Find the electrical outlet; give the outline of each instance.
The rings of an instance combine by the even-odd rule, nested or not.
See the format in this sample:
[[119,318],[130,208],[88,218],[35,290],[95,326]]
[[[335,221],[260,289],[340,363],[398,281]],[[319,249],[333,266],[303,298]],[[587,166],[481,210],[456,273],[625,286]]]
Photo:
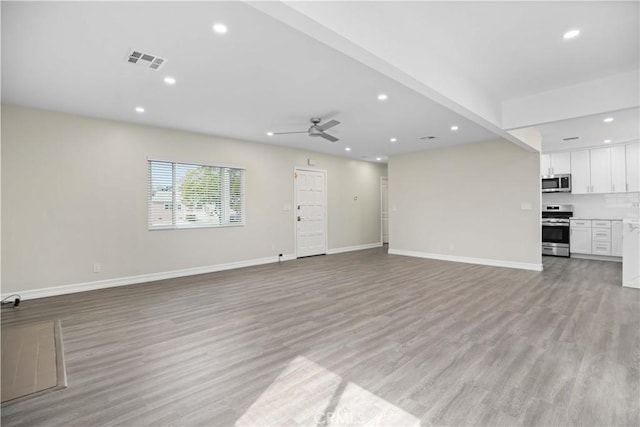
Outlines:
[[100,273],[101,271],[101,264],[99,263],[94,263],[93,266],[93,272],[96,273]]

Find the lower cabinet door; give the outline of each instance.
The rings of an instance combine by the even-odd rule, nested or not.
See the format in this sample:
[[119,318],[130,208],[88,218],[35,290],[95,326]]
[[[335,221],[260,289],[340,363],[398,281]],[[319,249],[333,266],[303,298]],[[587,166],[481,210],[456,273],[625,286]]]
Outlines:
[[573,253],[591,254],[592,248],[592,232],[591,228],[573,227],[571,228],[570,243],[570,252]]

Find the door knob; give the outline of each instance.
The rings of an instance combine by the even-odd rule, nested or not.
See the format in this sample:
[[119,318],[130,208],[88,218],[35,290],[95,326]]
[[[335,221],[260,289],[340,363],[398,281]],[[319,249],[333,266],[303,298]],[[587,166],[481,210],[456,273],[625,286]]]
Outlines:
[[297,221],[301,221],[301,216],[297,216]]

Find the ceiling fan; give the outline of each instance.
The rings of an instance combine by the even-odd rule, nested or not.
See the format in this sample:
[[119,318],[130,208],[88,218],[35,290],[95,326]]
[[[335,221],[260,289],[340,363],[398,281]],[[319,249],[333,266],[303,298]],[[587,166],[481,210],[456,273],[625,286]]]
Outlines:
[[340,124],[340,122],[336,120],[331,120],[321,125],[322,118],[314,117],[309,120],[313,124],[309,129],[305,131],[287,132],[280,132],[274,133],[274,135],[291,134],[308,133],[309,136],[314,137],[321,137],[328,140],[332,142],[337,142],[339,139],[329,134],[325,133],[325,129],[326,130]]

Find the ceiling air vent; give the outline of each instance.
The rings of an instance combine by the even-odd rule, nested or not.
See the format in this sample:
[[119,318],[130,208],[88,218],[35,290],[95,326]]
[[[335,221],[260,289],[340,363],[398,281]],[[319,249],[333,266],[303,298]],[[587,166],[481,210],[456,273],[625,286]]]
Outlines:
[[574,137],[570,137],[562,138],[563,141],[567,141],[576,140],[580,138],[579,136],[572,136]]
[[167,61],[165,58],[163,58],[136,50],[132,49],[129,53],[127,60],[128,62],[133,64],[140,65],[156,70],[160,69]]
[[432,140],[436,138],[435,136],[426,136],[418,138],[423,141]]

